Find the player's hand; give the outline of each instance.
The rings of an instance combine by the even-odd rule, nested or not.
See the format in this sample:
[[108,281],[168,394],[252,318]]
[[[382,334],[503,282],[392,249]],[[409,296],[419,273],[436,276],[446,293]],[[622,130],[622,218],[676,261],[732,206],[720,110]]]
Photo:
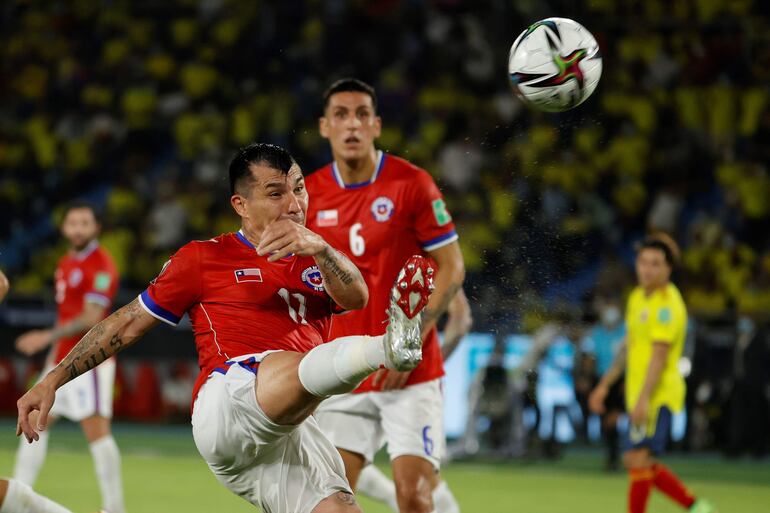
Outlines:
[[404,388],[411,374],[411,371],[400,372],[392,369],[380,369],[375,375],[373,382],[375,388],[379,387],[382,391],[397,390]]
[[[23,433],[27,441],[30,443],[39,439],[39,432],[44,431],[47,425],[48,415],[55,399],[55,389],[47,383],[45,379],[37,384],[25,394],[17,401],[18,417],[16,435],[19,436]],[[34,412],[39,412],[36,418]]]
[[589,396],[588,403],[590,411],[594,413],[599,415],[604,414],[606,410],[604,402],[608,393],[608,389],[603,385],[600,384],[593,389]]
[[327,245],[322,237],[304,226],[289,219],[284,218],[273,222],[267,226],[262,234],[260,242],[256,249],[260,256],[269,255],[268,261],[273,262],[292,254],[300,256],[314,256],[321,252]]
[[46,348],[51,344],[51,334],[50,330],[32,330],[22,335],[16,339],[15,347],[20,352],[28,356],[33,355]]
[[646,426],[647,422],[648,414],[649,402],[641,397],[637,402],[630,416],[630,422],[632,426],[636,426],[641,427]]

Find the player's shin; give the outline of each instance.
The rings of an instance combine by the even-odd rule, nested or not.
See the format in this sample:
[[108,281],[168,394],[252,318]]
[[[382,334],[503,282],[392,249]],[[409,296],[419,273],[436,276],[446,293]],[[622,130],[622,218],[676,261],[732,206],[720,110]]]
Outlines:
[[90,448],[102,497],[103,508],[110,513],[125,513],[121,473],[121,462],[119,450],[115,441],[112,436],[105,436],[90,444]]
[[16,454],[16,459],[13,476],[16,480],[29,486],[34,486],[41,469],[46,459],[49,436],[49,431],[43,431],[39,433],[39,438],[35,443],[29,444],[23,437],[20,441],[18,450]]
[[442,480],[432,492],[435,509],[437,513],[460,513],[459,505],[448,486],[446,482]]
[[1,482],[6,485],[4,496],[0,498],[0,513],[71,513],[71,511],[36,493],[28,486],[14,479]]
[[356,388],[361,381],[386,363],[386,359],[381,337],[356,336],[340,338],[314,348],[306,354],[300,362],[298,371],[299,379],[305,389],[310,393],[318,397],[326,397],[349,392]]

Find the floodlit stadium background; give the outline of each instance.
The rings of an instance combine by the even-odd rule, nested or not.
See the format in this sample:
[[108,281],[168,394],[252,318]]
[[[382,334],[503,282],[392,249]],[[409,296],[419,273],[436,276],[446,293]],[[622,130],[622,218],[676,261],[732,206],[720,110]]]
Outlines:
[[[770,218],[770,93],[769,5],[756,0],[414,1],[241,2],[221,0],[149,2],[53,2],[10,0],[0,6],[0,267],[9,275],[14,289],[0,309],[0,413],[13,417],[15,401],[42,361],[26,361],[13,351],[13,339],[24,330],[54,322],[52,271],[64,248],[55,228],[62,205],[76,197],[92,200],[106,211],[103,243],[116,258],[122,278],[118,304],[127,303],[152,279],[171,252],[187,241],[235,229],[223,171],[234,148],[255,140],[284,144],[308,173],[330,160],[328,145],[317,133],[321,91],[334,79],[354,74],[377,87],[385,130],[377,145],[428,169],[440,184],[456,223],[468,273],[465,287],[473,307],[475,334],[447,366],[447,433],[454,439],[465,431],[468,387],[496,338],[530,334],[554,313],[587,323],[595,322],[594,297],[628,291],[632,283],[633,244],[650,228],[669,231],[683,247],[683,265],[676,276],[692,316],[688,346],[688,408],[675,445],[685,466],[696,458],[712,458],[740,483],[746,475],[767,475],[767,460],[744,476],[718,454],[764,456],[768,448],[770,385],[770,250],[767,223]],[[524,108],[510,92],[506,71],[508,46],[528,23],[554,15],[575,18],[594,33],[602,49],[605,73],[595,94],[576,110],[560,115],[542,115]],[[189,387],[195,371],[191,332],[162,326],[121,357],[115,408],[118,420],[158,423],[139,432],[153,436],[187,422]],[[11,420],[4,429],[0,473],[10,471],[13,445]],[[599,452],[579,436],[572,449],[600,468]],[[507,365],[513,370],[527,338],[509,344]],[[736,343],[741,333],[751,333],[750,350]],[[563,472],[581,470],[582,458]],[[515,470],[508,488],[519,489]]]

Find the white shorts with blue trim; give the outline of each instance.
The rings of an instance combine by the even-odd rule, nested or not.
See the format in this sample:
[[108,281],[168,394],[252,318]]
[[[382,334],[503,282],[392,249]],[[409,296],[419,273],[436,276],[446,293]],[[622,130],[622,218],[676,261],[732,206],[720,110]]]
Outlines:
[[[352,493],[345,476],[344,463],[335,447],[323,433],[312,416],[296,426],[282,426],[271,421],[257,403],[255,389],[256,373],[246,365],[232,364],[224,373],[214,371],[201,389],[195,402],[192,418],[194,440],[199,451],[219,481],[230,490],[267,513],[310,513],[323,499],[341,491]],[[260,361],[263,355],[257,355],[256,362]]]
[[387,445],[387,450],[391,461],[400,456],[410,455],[428,459],[437,471],[445,451],[445,438],[443,424],[443,396],[440,378],[397,390],[382,392],[372,392],[334,396],[324,401],[314,414],[322,430],[338,448],[362,455],[368,463],[372,462],[375,455],[383,445]]
[[[79,422],[90,417],[97,416],[111,419],[113,412],[113,395],[116,367],[116,362],[114,358],[110,358],[95,368],[81,375],[59,388],[56,392],[55,402],[49,413],[55,417],[63,417],[73,422]],[[53,369],[54,365],[47,365],[41,375],[41,379]]]

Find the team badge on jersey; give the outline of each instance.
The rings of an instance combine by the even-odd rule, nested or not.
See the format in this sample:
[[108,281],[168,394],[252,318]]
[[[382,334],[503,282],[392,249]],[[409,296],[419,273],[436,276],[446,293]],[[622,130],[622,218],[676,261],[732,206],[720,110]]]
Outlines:
[[82,270],[78,268],[74,268],[70,273],[68,277],[68,282],[70,287],[77,287],[82,280],[83,276]]
[[260,268],[250,268],[248,269],[243,269],[235,270],[234,272],[237,283],[250,282],[263,282]]
[[394,203],[389,197],[381,196],[374,200],[371,206],[371,212],[376,221],[381,222],[388,221],[392,217],[394,210]]
[[324,291],[323,278],[318,267],[316,266],[312,266],[305,269],[302,274],[301,278],[304,284],[310,288],[317,291]]

